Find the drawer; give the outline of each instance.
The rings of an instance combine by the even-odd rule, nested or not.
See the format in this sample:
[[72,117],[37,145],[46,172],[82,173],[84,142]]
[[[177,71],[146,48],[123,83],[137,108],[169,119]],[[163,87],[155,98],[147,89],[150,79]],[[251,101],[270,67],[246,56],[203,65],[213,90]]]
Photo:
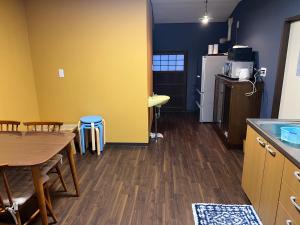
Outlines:
[[288,160],[285,160],[285,163],[283,175],[283,179],[288,185],[291,189],[293,191],[300,197],[300,169],[299,169],[292,163]]
[[[283,181],[281,187],[280,198],[279,200],[281,205],[285,208],[287,212],[295,221],[295,223],[300,224],[300,210],[299,212],[300,206],[300,196],[296,193],[293,191],[291,189],[285,181]],[[292,201],[291,197],[295,197],[296,198]],[[299,207],[299,209],[296,208],[298,207],[294,204],[297,204]]]
[[278,210],[277,209],[276,225],[297,225],[294,219],[292,219],[292,217],[288,214],[286,210],[282,205],[283,204],[279,203]]

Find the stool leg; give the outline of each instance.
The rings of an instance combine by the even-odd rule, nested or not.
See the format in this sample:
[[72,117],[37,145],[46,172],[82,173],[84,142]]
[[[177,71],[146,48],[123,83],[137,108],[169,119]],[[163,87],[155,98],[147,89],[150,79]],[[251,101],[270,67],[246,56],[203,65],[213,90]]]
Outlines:
[[78,129],[77,127],[78,131],[79,141],[80,155],[84,154],[83,153],[82,146],[81,142],[82,144],[82,136],[81,127],[81,123],[79,120],[78,125]]
[[106,142],[106,138],[105,127],[105,121],[103,118],[102,122],[103,126],[103,143],[105,146]]
[[81,150],[82,154],[85,154],[85,130],[83,126],[80,128],[80,130],[81,136],[80,134],[81,138],[81,142],[80,144],[81,146]]
[[99,157],[101,149],[100,144],[100,135],[99,128],[96,127],[95,129],[96,131],[96,138],[97,142],[96,140],[97,146],[97,154]]
[[95,143],[95,127],[93,121],[91,124],[91,132],[92,146],[92,150],[95,151],[96,150]]
[[84,133],[85,137],[85,149],[88,149],[89,147],[89,136],[87,131],[86,129]]
[[103,151],[104,147],[103,141],[104,141],[103,126],[102,124],[99,128],[100,130],[100,145],[101,153]]

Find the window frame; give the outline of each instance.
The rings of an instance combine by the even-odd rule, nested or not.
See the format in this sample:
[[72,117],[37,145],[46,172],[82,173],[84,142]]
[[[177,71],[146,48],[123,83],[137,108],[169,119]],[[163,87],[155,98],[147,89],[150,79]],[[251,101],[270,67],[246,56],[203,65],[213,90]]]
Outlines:
[[[186,60],[187,55],[185,52],[181,51],[179,52],[154,52],[152,56],[152,71],[155,72],[170,72],[168,73],[177,72],[185,72],[187,68],[187,58]],[[170,59],[170,56],[174,56],[177,58],[173,59]],[[159,56],[158,60],[155,60],[155,56]],[[167,56],[167,58],[162,59],[162,56]],[[183,56],[183,58],[179,58],[178,60],[178,56]],[[155,69],[155,67],[159,67],[159,69]],[[174,68],[175,69],[170,69],[170,68]],[[162,68],[163,66],[164,68],[164,69]]]

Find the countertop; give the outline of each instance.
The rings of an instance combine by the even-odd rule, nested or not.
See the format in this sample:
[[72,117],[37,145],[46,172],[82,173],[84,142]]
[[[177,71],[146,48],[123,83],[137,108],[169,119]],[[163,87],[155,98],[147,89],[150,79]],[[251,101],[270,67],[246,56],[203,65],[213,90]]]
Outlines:
[[300,120],[290,120],[270,119],[247,119],[247,124],[251,127],[275,148],[298,167],[300,168],[300,146],[294,146],[291,144],[285,143],[276,138],[276,137],[265,129],[262,128],[262,125],[271,124],[291,124],[298,123],[296,124],[300,126]]

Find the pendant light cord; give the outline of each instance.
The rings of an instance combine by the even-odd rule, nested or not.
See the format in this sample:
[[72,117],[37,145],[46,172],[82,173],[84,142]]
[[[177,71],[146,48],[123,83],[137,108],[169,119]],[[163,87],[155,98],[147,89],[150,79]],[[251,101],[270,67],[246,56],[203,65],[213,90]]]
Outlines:
[[[153,4],[152,0],[149,0],[151,9],[152,23],[153,25],[155,21],[154,20],[154,15]],[[152,30],[154,30],[154,26],[152,26]]]

